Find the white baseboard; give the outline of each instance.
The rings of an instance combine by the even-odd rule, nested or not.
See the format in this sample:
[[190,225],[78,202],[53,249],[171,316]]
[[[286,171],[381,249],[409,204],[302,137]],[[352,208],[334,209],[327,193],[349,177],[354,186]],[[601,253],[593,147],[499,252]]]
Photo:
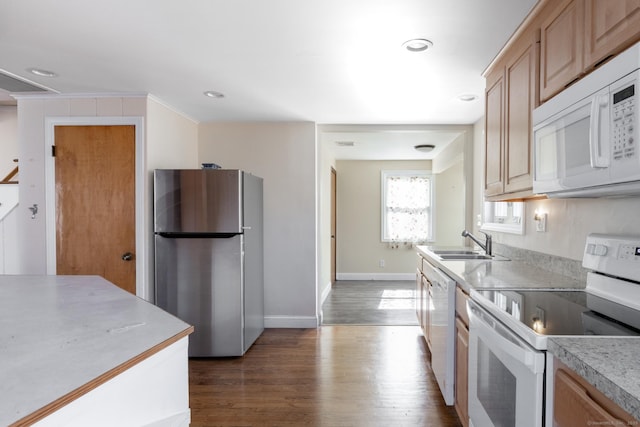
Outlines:
[[265,328],[317,328],[319,323],[317,317],[313,316],[265,316],[264,320],[265,324]]
[[337,280],[346,280],[344,281],[353,280],[357,280],[390,281],[394,281],[415,280],[415,273],[339,273],[335,276]]
[[319,306],[321,307],[324,302],[329,295],[331,291],[331,282],[328,282],[322,290],[320,294],[320,299]]

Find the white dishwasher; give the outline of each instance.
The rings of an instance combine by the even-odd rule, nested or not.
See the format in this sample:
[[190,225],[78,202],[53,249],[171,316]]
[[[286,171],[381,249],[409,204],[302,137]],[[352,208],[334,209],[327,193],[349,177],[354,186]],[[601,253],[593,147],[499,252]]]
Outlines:
[[454,405],[455,361],[455,298],[456,282],[436,267],[426,262],[423,266],[423,272],[429,283],[429,289],[431,297],[430,311],[431,351],[431,366],[445,401],[446,405]]

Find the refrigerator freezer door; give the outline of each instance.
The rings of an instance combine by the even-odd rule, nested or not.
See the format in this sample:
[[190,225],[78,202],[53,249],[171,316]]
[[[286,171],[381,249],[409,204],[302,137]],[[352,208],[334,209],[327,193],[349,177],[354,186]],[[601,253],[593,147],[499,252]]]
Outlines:
[[168,238],[155,235],[156,261],[156,304],[186,322],[194,325],[196,331],[190,336],[189,357],[241,356],[244,352],[243,337],[243,235],[238,235],[228,238]]
[[193,233],[226,234],[242,232],[242,172],[237,170],[192,170],[154,170],[155,216],[154,224],[156,233]]

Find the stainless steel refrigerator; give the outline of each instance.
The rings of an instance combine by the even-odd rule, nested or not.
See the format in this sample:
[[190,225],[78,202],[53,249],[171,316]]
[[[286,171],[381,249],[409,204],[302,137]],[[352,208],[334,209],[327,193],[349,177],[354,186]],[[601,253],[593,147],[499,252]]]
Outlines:
[[154,170],[155,293],[157,305],[194,326],[196,331],[190,336],[189,357],[242,356],[264,330],[263,245],[263,212],[262,179],[239,170],[214,169],[190,170]]

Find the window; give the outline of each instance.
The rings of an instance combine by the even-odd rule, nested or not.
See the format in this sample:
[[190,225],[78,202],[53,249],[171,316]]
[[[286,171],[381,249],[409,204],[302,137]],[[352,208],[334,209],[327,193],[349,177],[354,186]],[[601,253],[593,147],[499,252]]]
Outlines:
[[382,171],[382,242],[425,242],[433,240],[433,229],[432,225],[433,219],[432,207],[433,203],[433,178],[429,172],[423,171]]

